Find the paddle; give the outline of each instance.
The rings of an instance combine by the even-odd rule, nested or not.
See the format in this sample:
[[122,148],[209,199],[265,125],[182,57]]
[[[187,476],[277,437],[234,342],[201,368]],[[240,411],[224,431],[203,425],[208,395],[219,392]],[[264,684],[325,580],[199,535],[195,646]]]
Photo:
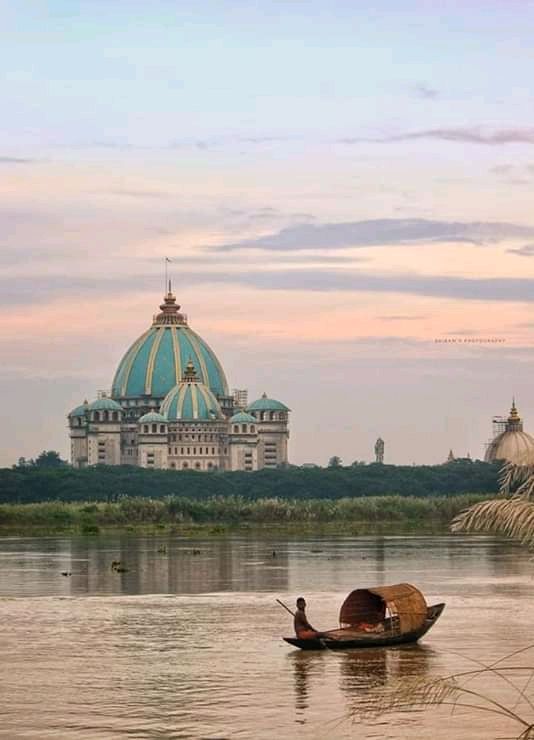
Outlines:
[[294,617],[295,615],[295,613],[280,600],[276,598],[276,602],[280,605],[288,612]]

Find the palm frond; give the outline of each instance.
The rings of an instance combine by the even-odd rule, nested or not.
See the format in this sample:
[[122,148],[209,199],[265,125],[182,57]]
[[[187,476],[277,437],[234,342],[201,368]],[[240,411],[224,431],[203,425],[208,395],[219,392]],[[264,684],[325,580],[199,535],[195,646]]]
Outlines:
[[517,463],[507,462],[503,464],[499,474],[500,494],[504,495],[508,495],[513,491],[515,495],[522,495],[526,497],[532,496],[534,489],[534,467],[531,454],[527,455]]
[[534,542],[534,502],[520,495],[516,495],[510,498],[494,499],[473,505],[453,519],[451,526],[452,532],[489,532],[507,536],[518,540],[524,544],[530,544]]

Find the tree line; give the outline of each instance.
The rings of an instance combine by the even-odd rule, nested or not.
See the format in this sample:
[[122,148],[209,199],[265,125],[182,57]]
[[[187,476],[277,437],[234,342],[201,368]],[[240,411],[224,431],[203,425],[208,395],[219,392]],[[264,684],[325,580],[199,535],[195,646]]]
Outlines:
[[324,468],[290,466],[271,470],[266,469],[254,472],[212,472],[153,470],[127,466],[98,466],[82,469],[74,469],[50,453],[44,453],[35,460],[0,470],[0,503],[30,503],[44,501],[116,501],[123,497],[161,498],[170,496],[202,499],[218,496],[234,496],[249,500],[268,498],[293,499],[333,499],[392,495],[425,497],[434,496],[453,496],[466,493],[492,494],[497,492],[500,463],[491,464],[479,461],[461,461],[437,466],[398,466],[372,463],[348,466],[336,465]]

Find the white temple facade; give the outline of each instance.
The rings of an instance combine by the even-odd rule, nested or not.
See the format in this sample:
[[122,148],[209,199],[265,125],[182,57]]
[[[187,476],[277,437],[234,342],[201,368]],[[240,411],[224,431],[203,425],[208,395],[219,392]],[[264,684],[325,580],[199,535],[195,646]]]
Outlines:
[[288,463],[289,409],[286,405],[265,395],[249,404],[244,390],[230,394],[222,365],[207,343],[189,327],[186,315],[182,313],[170,288],[151,326],[129,348],[119,364],[109,393],[100,393],[96,400],[76,407],[68,416],[71,445],[71,462],[74,467],[93,465],[131,465],[145,468],[206,471],[225,470],[249,471],[283,466]]

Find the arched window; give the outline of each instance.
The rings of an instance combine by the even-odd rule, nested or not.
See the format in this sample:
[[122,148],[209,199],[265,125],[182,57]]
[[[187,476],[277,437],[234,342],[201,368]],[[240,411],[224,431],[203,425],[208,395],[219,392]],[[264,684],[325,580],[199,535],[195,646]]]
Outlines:
[[195,467],[198,471],[199,470],[201,469],[201,465],[198,461],[195,465]]
[[209,468],[207,469],[212,469],[213,466],[212,462],[208,462],[207,466]]
[[157,433],[157,424],[152,424],[152,433]]
[[184,462],[182,466],[183,469],[187,469],[188,467],[188,463],[186,462]]
[[246,424],[242,424],[242,433],[246,433],[247,431],[247,426]]
[[112,420],[114,421],[118,421],[118,412],[116,411],[115,410],[112,414]]
[[174,469],[176,468],[176,465],[173,461],[170,465],[171,468]]
[[236,423],[236,425],[234,425],[233,429],[234,433],[239,433],[239,427]]
[[160,433],[165,433],[165,427],[164,425],[160,425]]
[[253,425],[250,426],[250,431],[251,433],[255,433],[255,426]]
[[94,411],[94,420],[98,422],[100,421],[100,412],[96,411],[95,413]]
[[105,421],[109,421],[109,413],[106,409],[103,413],[103,420]]
[[146,423],[143,428],[144,433],[148,433],[149,431],[149,427]]

